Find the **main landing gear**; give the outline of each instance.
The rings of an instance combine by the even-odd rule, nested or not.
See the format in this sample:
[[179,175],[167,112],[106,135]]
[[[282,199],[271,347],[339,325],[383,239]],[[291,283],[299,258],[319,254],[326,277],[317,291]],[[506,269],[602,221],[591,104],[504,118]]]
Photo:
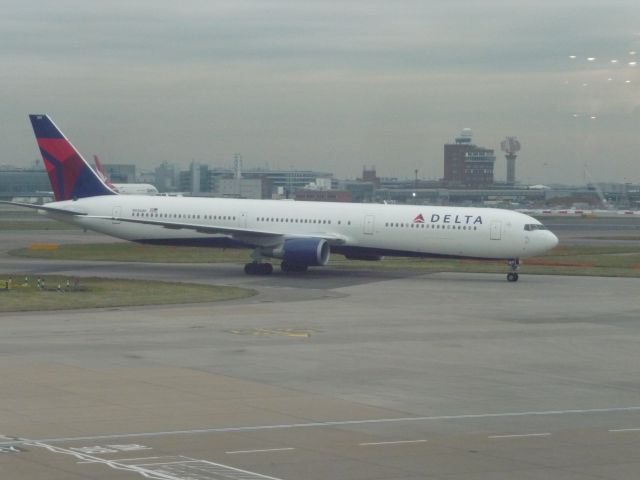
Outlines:
[[510,282],[517,282],[519,277],[518,273],[517,272],[519,268],[520,263],[519,259],[509,259],[508,263],[512,271],[507,274],[507,280]]
[[[273,267],[271,263],[266,263],[254,261],[249,263],[245,264],[244,268],[244,272],[249,275],[270,275],[273,271]],[[281,271],[284,273],[305,272],[308,270],[308,266],[304,265],[296,265],[283,261],[281,264]]]
[[271,263],[250,262],[250,263],[245,264],[244,268],[244,272],[249,275],[270,275],[273,271],[273,267]]

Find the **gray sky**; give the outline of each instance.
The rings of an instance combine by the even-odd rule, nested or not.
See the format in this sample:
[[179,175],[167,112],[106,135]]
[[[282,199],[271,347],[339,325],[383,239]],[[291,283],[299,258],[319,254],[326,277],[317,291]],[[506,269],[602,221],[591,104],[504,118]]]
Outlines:
[[505,135],[516,135],[522,143],[517,176],[524,181],[583,183],[585,163],[596,181],[640,181],[640,66],[628,65],[640,57],[640,3],[636,0],[512,0],[508,1],[438,0],[318,0],[187,0],[172,2],[160,0],[0,0],[0,118],[3,152],[0,163],[28,166],[38,155],[27,117],[28,113],[48,113],[86,157],[97,152],[105,163],[131,162],[144,169],[166,161],[187,165],[191,160],[231,167],[233,152],[242,153],[245,165],[333,170],[339,177],[357,177],[364,165],[375,165],[380,176],[412,177],[415,168],[424,179],[443,176],[443,144],[452,140],[464,126],[473,128],[475,144],[497,149],[496,178],[504,179],[505,163],[498,144]]

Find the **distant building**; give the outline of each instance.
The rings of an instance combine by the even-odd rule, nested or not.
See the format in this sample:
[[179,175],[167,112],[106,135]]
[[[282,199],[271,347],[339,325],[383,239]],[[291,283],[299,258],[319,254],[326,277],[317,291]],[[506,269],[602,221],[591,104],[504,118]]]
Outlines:
[[195,195],[210,193],[211,191],[209,169],[207,165],[202,165],[196,162],[192,162],[190,166],[189,170],[179,172],[179,182],[178,187],[180,192],[189,192]]
[[264,181],[260,178],[246,179],[248,178],[237,178],[222,178],[218,179],[216,188],[214,193],[218,196],[236,198],[259,199],[265,198],[264,196],[263,187]]
[[444,176],[443,180],[445,184],[452,185],[476,187],[487,186],[494,184],[494,166],[496,158],[493,150],[477,146],[472,143],[472,134],[470,129],[464,129],[460,137],[456,138],[454,144],[444,144]]
[[371,182],[376,188],[380,186],[380,179],[377,175],[376,168],[374,167],[367,169],[367,167],[363,167],[362,180],[364,182]]
[[[275,196],[281,198],[293,198],[296,191],[312,183],[330,185],[333,179],[332,173],[302,170],[241,169],[240,164],[241,159],[236,155],[234,169],[215,167],[211,167],[193,162],[188,170],[182,171],[178,173],[177,191],[188,192],[194,195],[212,196],[227,196],[247,198],[271,198]],[[160,184],[162,177],[156,169],[156,179]],[[168,171],[170,166],[163,166],[163,171]],[[259,197],[257,192],[261,192]],[[162,186],[158,187],[162,190]]]
[[338,188],[346,191],[350,193],[352,202],[357,203],[365,203],[372,202],[374,198],[376,189],[372,182],[365,182],[357,180],[346,180],[338,183]]
[[14,197],[23,196],[33,196],[44,193],[51,192],[52,188],[47,174],[44,168],[19,168],[7,166],[8,167],[0,167],[0,198],[10,200]]
[[164,162],[155,169],[155,177],[153,182],[161,193],[173,192],[177,190],[178,182],[178,176],[176,173],[175,166],[167,163],[168,162]]
[[332,202],[352,202],[352,196],[351,192],[343,190],[324,190],[298,189],[295,194],[295,200],[300,201],[309,201]]
[[137,181],[136,174],[136,166],[132,164],[118,164],[108,163],[103,165],[104,167],[104,172],[107,178],[113,183],[134,183]]
[[296,190],[303,188],[311,183],[316,183],[317,179],[322,178],[332,179],[333,175],[327,172],[321,172],[305,170],[275,170],[253,169],[246,169],[242,171],[243,178],[264,178],[270,187],[271,191],[265,193],[269,199],[274,194],[281,194],[286,198],[294,198]]

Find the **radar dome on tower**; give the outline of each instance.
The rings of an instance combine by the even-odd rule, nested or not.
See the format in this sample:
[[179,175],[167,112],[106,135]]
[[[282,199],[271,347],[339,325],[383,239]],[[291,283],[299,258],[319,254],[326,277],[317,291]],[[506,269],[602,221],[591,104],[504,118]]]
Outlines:
[[463,128],[459,137],[458,136],[455,140],[457,144],[471,144],[472,140],[473,133],[471,128]]

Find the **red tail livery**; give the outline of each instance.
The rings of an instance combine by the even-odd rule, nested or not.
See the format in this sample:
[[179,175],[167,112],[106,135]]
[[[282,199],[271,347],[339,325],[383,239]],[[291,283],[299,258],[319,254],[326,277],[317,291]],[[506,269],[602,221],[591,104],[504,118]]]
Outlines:
[[114,194],[83,158],[70,142],[47,115],[29,115],[32,125],[52,187],[56,201],[67,200]]

